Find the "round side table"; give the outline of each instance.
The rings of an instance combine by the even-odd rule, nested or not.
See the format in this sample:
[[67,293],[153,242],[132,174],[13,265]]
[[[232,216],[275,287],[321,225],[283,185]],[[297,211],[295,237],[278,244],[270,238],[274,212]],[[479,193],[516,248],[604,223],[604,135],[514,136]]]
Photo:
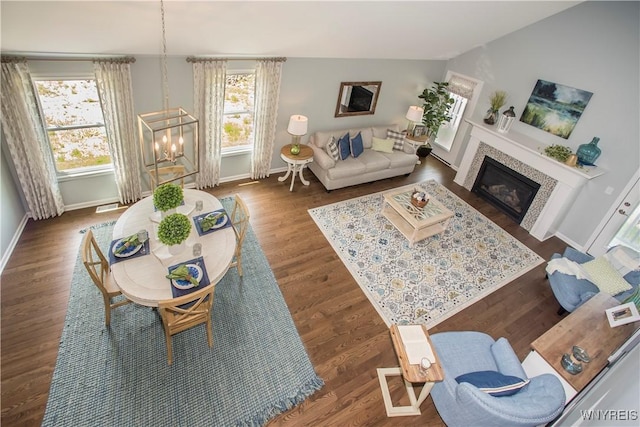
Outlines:
[[[426,135],[417,137],[407,135],[406,137],[405,135],[405,141],[410,145],[411,145],[414,150],[414,154],[418,155],[417,154],[417,151],[418,147],[424,144],[427,140],[428,139]],[[421,164],[421,161],[418,159],[416,164]]]
[[278,181],[283,182],[292,174],[290,189],[292,192],[296,174],[298,174],[301,182],[308,187],[309,183],[303,176],[303,170],[307,164],[313,162],[313,149],[307,145],[300,144],[300,153],[295,155],[290,152],[291,144],[287,144],[281,148],[281,157],[287,164],[288,168],[286,173],[283,177],[279,177]]

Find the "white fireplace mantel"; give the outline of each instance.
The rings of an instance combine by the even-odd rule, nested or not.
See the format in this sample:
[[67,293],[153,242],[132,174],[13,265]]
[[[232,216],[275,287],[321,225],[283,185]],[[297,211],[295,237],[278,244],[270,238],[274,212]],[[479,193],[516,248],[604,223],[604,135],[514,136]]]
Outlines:
[[477,174],[477,168],[472,168],[481,142],[527,165],[558,182],[544,204],[529,232],[538,240],[542,241],[555,234],[557,228],[575,199],[580,189],[588,180],[598,177],[607,171],[595,166],[587,166],[580,168],[568,166],[543,154],[545,145],[527,136],[511,131],[507,133],[501,133],[479,121],[466,120],[472,127],[470,139],[454,181],[470,190],[476,177],[467,176],[471,173]]

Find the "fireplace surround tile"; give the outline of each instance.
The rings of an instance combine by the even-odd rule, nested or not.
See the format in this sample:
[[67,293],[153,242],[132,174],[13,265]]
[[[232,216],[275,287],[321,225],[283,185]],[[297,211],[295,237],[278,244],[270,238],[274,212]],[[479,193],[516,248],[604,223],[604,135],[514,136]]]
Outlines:
[[540,184],[540,188],[522,221],[520,225],[528,231],[530,231],[538,218],[543,208],[549,199],[557,183],[557,181],[538,170],[480,141],[479,149],[477,150],[466,178],[463,187],[471,191],[476,178],[479,172],[485,156],[489,157]]

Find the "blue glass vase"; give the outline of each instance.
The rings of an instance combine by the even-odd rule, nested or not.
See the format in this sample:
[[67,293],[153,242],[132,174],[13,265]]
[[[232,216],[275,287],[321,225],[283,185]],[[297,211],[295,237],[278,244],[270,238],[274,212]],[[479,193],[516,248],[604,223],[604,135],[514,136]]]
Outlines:
[[601,149],[597,145],[599,141],[600,137],[594,137],[591,142],[587,144],[583,144],[579,146],[576,153],[578,161],[581,165],[590,165],[590,166],[595,164],[595,160],[599,157],[601,153]]

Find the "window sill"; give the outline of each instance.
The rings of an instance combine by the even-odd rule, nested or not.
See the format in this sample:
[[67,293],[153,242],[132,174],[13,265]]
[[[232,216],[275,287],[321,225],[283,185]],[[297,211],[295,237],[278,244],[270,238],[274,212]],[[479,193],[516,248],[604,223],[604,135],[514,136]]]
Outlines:
[[114,171],[113,167],[110,167],[102,169],[95,169],[88,171],[81,171],[69,173],[57,174],[57,181],[60,182],[72,181],[78,179],[90,177],[97,177],[102,176],[113,175]]
[[244,155],[249,154],[253,151],[251,147],[242,147],[244,148],[232,149],[226,150],[221,153],[221,157],[225,158],[226,157],[231,157]]

